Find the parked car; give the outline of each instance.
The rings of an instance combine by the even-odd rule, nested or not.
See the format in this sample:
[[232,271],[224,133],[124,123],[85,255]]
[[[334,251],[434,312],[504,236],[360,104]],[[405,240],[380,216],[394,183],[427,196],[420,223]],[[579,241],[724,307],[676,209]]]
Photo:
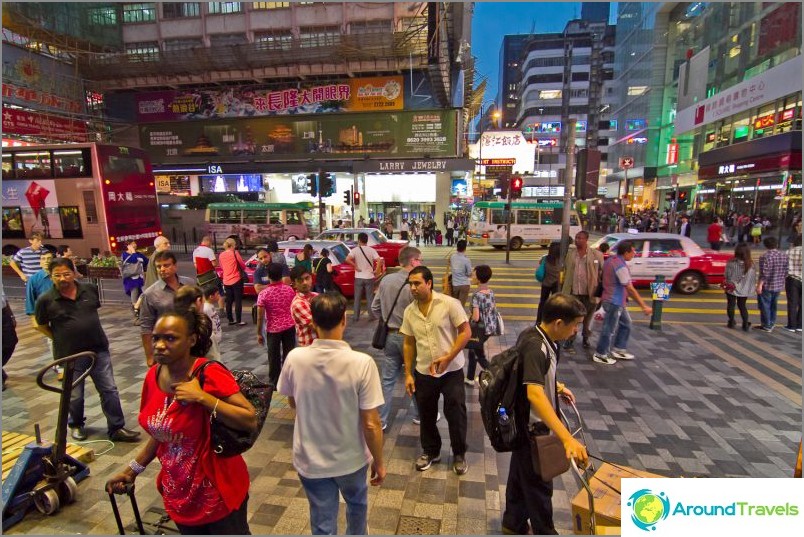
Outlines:
[[673,283],[675,290],[681,294],[693,294],[708,285],[723,283],[726,263],[732,256],[728,253],[722,253],[704,249],[688,237],[666,233],[617,233],[606,235],[591,246],[595,248],[605,241],[610,247],[609,254],[613,255],[619,243],[626,240],[631,241],[634,245],[637,254],[629,264],[634,284],[638,286],[650,285],[657,275],[664,275],[667,282]]
[[380,230],[373,228],[336,228],[325,230],[316,237],[316,240],[328,240],[341,241],[351,248],[357,245],[357,238],[359,233],[364,232],[368,235],[368,246],[373,247],[384,260],[386,267],[394,267],[399,265],[398,259],[399,251],[404,247],[408,245],[408,241],[398,240],[389,240]]
[[[309,244],[313,246],[313,267],[315,267],[320,255],[321,250],[326,247],[329,251],[334,273],[333,280],[338,290],[346,297],[352,297],[354,293],[354,268],[345,261],[350,249],[345,243],[337,241],[315,240],[303,241],[283,241],[278,243],[280,253],[284,254],[288,264],[291,268],[295,265],[296,255],[303,250],[304,245]],[[245,261],[246,267],[245,271],[248,277],[248,281],[244,287],[244,296],[256,296],[253,274],[258,263],[256,253]],[[219,265],[216,270],[221,277],[222,271]]]

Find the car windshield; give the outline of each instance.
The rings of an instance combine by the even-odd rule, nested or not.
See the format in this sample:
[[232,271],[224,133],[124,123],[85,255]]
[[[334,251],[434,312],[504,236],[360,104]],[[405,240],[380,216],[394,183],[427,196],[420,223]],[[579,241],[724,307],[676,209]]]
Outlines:
[[592,248],[598,249],[601,244],[606,243],[611,249],[619,240],[616,236],[608,235],[603,237],[597,241],[593,245],[592,243]]
[[346,258],[349,252],[349,250],[342,244],[338,244],[330,248],[330,256],[332,260],[337,260],[337,264],[345,263]]
[[387,242],[388,240],[381,232],[377,231],[372,231],[371,234],[377,244],[381,244]]

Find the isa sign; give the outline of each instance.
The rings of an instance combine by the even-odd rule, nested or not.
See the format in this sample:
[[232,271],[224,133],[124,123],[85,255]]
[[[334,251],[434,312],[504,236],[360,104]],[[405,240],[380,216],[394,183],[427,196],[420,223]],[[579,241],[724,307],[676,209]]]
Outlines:
[[799,534],[804,524],[804,481],[797,479],[774,479],[768,478],[748,479],[726,478],[704,479],[646,479],[627,478],[622,480],[621,529],[623,537],[670,536],[689,534],[691,530],[700,535],[737,535],[761,533],[768,535],[788,535]]

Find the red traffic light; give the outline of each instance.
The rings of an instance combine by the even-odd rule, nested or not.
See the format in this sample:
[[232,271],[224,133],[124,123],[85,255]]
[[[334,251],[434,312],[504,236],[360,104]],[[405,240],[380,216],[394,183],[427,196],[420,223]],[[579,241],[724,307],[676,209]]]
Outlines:
[[511,178],[510,187],[510,195],[512,199],[520,198],[522,194],[523,180],[520,176],[515,176]]
[[360,197],[361,197],[360,193],[356,191],[356,192],[353,193],[353,206],[359,206],[360,202]]

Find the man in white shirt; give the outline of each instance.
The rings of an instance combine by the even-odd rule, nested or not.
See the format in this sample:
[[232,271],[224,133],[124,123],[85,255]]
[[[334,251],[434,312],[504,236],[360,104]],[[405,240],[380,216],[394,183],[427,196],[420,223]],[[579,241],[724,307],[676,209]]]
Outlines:
[[384,269],[382,266],[383,261],[379,254],[371,247],[367,246],[368,236],[365,232],[358,233],[358,245],[349,252],[345,262],[355,268],[355,284],[353,310],[353,321],[358,321],[360,314],[360,304],[363,294],[365,294],[368,314],[371,321],[376,319],[371,311],[370,306],[373,298],[375,278],[375,266],[379,266]]
[[[197,275],[203,274],[215,269],[218,265],[218,261],[212,248],[212,239],[208,236],[204,236],[201,240],[199,246],[193,251],[192,256]],[[222,283],[218,279],[218,287],[219,295],[218,306],[221,310],[224,306],[223,291]]]
[[379,486],[387,474],[383,460],[383,435],[378,409],[384,403],[377,365],[371,356],[353,350],[343,339],[346,323],[346,299],[340,294],[326,293],[316,296],[311,302],[311,311],[318,338],[309,347],[297,347],[288,354],[278,381],[278,392],[289,397],[289,405],[296,410],[293,443],[293,462],[309,501],[311,532],[315,534],[337,534],[339,492],[346,502],[347,535],[367,534],[368,488],[366,482],[367,469],[371,467],[371,485]]
[[416,470],[425,471],[434,463],[440,461],[441,438],[436,425],[439,396],[444,396],[444,414],[448,422],[451,447],[453,452],[453,469],[457,475],[464,475],[468,469],[465,459],[467,426],[467,417],[463,368],[465,360],[463,350],[472,335],[465,310],[456,299],[433,291],[433,274],[427,267],[419,266],[410,271],[408,279],[414,301],[406,308],[400,333],[404,335],[403,351],[406,389],[409,395],[415,395],[420,415],[420,437],[423,453],[416,461]]

